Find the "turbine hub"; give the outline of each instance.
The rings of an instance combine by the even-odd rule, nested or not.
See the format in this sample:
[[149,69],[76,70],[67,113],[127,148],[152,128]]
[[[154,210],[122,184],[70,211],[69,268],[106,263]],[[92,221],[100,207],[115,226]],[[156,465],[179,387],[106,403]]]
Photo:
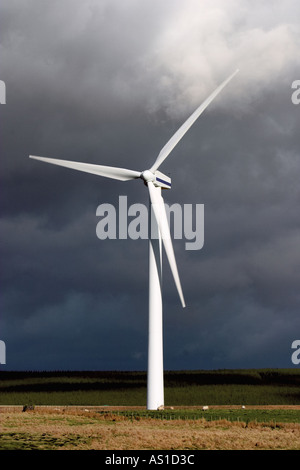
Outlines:
[[154,182],[156,178],[154,172],[153,174],[150,170],[146,170],[141,174],[142,180],[143,178],[146,183],[150,181]]

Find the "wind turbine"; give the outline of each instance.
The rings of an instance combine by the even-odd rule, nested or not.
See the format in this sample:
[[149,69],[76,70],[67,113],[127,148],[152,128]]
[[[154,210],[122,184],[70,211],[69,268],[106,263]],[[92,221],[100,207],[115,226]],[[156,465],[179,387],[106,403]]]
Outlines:
[[161,193],[161,189],[171,189],[171,179],[157,170],[185,134],[205,109],[238,72],[238,69],[223,82],[213,92],[194,112],[183,124],[165,145],[160,152],[151,168],[144,171],[136,171],[128,169],[69,161],[35,156],[29,156],[30,158],[57,165],[101,176],[123,181],[142,178],[149,191],[149,204],[153,209],[154,216],[149,231],[149,302],[148,335],[148,359],[147,382],[147,410],[155,410],[164,406],[163,362],[162,291],[161,283],[162,275],[162,241],[167,256],[181,302],[182,306],[186,307],[175,258],[163,199]]

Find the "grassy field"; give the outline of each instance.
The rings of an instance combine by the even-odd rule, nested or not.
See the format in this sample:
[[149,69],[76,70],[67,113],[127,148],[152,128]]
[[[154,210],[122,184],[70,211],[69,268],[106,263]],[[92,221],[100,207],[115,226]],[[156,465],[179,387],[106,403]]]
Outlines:
[[[300,369],[262,369],[256,370],[181,371],[165,372],[165,410],[155,412],[146,410],[146,374],[142,372],[0,372],[0,413],[1,421],[0,450],[19,449],[50,449],[147,450],[174,449],[191,450],[246,449],[300,449]],[[34,405],[32,410],[24,412],[24,405]],[[201,409],[205,405],[209,406],[208,410]]]
[[[10,372],[0,371],[0,405],[23,405],[27,404],[44,405],[73,405],[146,406],[146,374],[142,372]],[[165,406],[237,405],[300,405],[300,369],[256,369],[252,370],[189,371],[174,371],[165,373]]]
[[192,419],[192,415],[187,419],[181,419],[175,416],[171,420],[154,417],[116,413],[112,410],[108,412],[99,412],[94,409],[79,409],[75,407],[63,408],[49,407],[45,408],[39,407],[25,413],[15,407],[11,409],[1,409],[1,418],[0,450],[126,450],[166,450],[170,451],[179,450],[191,451],[204,450],[300,450],[300,424],[251,421],[247,423],[243,419],[233,422],[226,419]]

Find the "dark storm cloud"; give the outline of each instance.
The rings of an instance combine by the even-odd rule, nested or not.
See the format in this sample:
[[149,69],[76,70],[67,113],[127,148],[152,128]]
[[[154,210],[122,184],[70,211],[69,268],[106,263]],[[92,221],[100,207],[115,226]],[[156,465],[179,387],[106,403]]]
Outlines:
[[142,182],[124,183],[51,166],[27,159],[29,154],[125,167],[142,170],[151,165],[162,147],[184,120],[216,86],[239,66],[240,72],[198,121],[163,164],[161,170],[171,174],[174,189],[164,194],[166,202],[205,204],[205,245],[201,251],[185,251],[184,239],[173,242],[188,309],[181,309],[168,265],[164,262],[165,346],[165,368],[291,366],[290,345],[299,335],[299,173],[299,109],[291,101],[291,83],[299,76],[299,6],[297,2],[256,2],[230,0],[226,2],[172,1],[46,1],[1,1],[1,78],[7,86],[7,105],[1,105],[1,303],[0,338],[7,342],[7,368],[145,369],[147,346],[148,250],[146,240],[99,240],[96,236],[96,207],[103,202],[118,205],[118,195],[128,195],[128,204],[149,202]]

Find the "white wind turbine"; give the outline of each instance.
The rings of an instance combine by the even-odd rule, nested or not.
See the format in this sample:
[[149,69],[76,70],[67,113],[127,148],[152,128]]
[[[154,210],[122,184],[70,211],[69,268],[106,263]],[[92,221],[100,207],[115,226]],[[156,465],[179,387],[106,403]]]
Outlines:
[[183,308],[185,303],[177,268],[163,199],[161,195],[161,189],[171,189],[171,179],[157,170],[159,167],[188,130],[206,108],[235,75],[239,71],[236,70],[201,104],[176,132],[162,149],[151,168],[142,172],[121,168],[61,160],[34,156],[29,157],[37,160],[97,175],[123,181],[141,178],[148,187],[150,199],[148,204],[152,206],[154,215],[149,232],[149,302],[148,347],[147,396],[147,409],[155,410],[164,405],[163,362],[162,291],[161,287],[162,265],[162,240]]

